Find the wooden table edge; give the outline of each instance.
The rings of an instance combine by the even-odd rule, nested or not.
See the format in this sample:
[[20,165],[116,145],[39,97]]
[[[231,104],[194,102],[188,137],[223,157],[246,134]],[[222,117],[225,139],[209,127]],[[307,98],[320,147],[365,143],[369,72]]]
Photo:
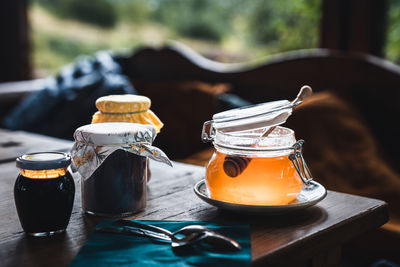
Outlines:
[[[384,201],[375,199],[377,202],[375,206],[355,216],[349,220],[354,223],[350,224],[345,222],[341,222],[330,227],[322,230],[318,233],[326,233],[323,237],[325,242],[320,242],[322,237],[317,233],[310,236],[307,236],[297,242],[288,244],[284,249],[279,248],[269,253],[259,257],[252,258],[252,266],[278,266],[274,264],[279,264],[279,266],[286,266],[280,257],[283,254],[295,256],[291,259],[286,259],[287,261],[292,263],[310,258],[312,258],[313,252],[329,250],[327,249],[334,247],[334,243],[338,243],[337,246],[340,246],[344,243],[360,235],[383,225],[389,221],[389,213],[388,204]],[[332,229],[343,228],[342,231],[346,238],[338,238],[336,232],[332,234]],[[370,214],[369,216],[374,219],[367,224],[364,223],[364,217],[366,213]],[[306,250],[303,245],[307,241],[309,244]],[[296,255],[300,255],[299,257],[295,258]],[[326,242],[329,238],[330,242]]]

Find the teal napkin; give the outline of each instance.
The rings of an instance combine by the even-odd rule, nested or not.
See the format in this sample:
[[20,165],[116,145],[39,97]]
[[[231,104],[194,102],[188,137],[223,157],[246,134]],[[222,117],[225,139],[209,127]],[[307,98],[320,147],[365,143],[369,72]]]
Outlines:
[[[250,266],[251,261],[250,238],[250,226],[247,224],[228,222],[178,221],[138,221],[142,223],[155,225],[169,230],[173,232],[187,225],[198,224],[210,227],[231,238],[239,242],[242,248],[239,252],[225,252],[206,249],[201,246],[193,246],[186,248],[172,249],[170,244],[153,241],[145,237],[139,237],[127,235],[98,232],[94,232],[75,258],[71,265],[72,267],[87,266],[195,266]],[[112,225],[113,221],[103,221],[95,227],[119,227]]]

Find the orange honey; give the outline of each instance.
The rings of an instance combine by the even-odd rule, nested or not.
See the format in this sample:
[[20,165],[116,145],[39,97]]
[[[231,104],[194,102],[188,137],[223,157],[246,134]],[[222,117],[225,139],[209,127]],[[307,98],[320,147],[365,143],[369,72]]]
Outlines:
[[290,203],[295,200],[302,188],[303,183],[293,164],[286,155],[271,157],[247,157],[231,156],[216,150],[208,164],[206,174],[206,181],[208,189],[212,198],[219,200],[238,204],[255,205],[282,205]]

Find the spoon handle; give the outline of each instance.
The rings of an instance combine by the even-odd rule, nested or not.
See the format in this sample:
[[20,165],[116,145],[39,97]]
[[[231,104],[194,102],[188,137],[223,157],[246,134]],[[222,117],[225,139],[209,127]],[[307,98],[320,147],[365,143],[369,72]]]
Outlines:
[[163,228],[152,225],[145,224],[134,221],[128,220],[124,220],[120,219],[122,220],[118,220],[113,223],[114,225],[123,226],[128,226],[146,230],[153,231],[159,233],[161,233],[171,238],[173,235],[173,233]]
[[232,250],[236,251],[241,250],[242,247],[241,246],[238,242],[228,237],[221,234],[210,234],[203,240],[206,242],[218,248],[223,249]]
[[171,239],[169,237],[164,234],[154,232],[146,230],[135,228],[123,228],[121,229],[117,228],[105,227],[101,227],[96,229],[96,231],[100,232],[109,233],[120,234],[124,234],[136,236],[145,237],[158,240],[169,241],[170,243]]
[[312,92],[312,88],[310,86],[306,85],[302,87],[299,92],[295,99],[292,101],[291,102],[292,105],[300,104],[304,99],[310,96],[311,96]]

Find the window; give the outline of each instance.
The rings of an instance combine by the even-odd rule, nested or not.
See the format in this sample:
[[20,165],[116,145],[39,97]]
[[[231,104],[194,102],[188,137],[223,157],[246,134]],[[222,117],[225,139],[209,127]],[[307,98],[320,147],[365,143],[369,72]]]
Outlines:
[[144,45],[161,45],[168,40],[179,40],[209,58],[225,62],[234,62],[254,59],[260,56],[291,50],[318,47],[318,40],[322,0],[282,0],[278,1],[256,0],[251,1],[233,0],[139,0],[92,0],[88,1],[74,0],[37,0],[32,2],[29,8],[29,16],[31,28],[32,50],[34,76],[38,77],[53,74],[62,66],[71,62],[79,55],[90,55],[99,50],[108,49],[118,51],[125,49],[131,50]]

